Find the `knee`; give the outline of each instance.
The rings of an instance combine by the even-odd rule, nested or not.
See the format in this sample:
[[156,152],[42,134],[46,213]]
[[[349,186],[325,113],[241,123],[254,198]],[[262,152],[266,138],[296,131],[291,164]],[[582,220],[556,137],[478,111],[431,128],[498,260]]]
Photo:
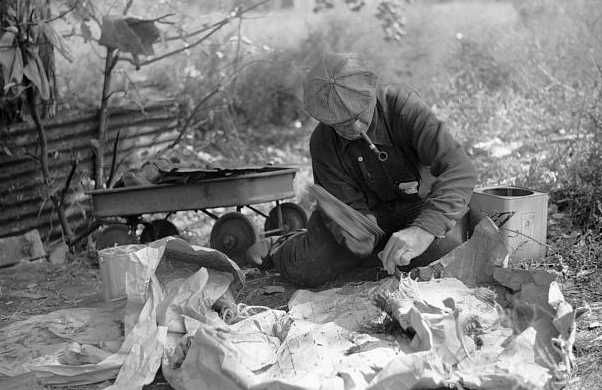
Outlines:
[[361,260],[344,248],[338,245],[335,241],[322,239],[317,240],[311,238],[309,232],[304,232],[292,237],[283,244],[277,251],[272,254],[272,259],[277,270],[284,279],[298,286],[313,288],[335,279],[341,273],[358,266]]
[[320,256],[318,252],[319,248],[312,247],[311,243],[308,242],[308,237],[307,233],[301,233],[290,238],[271,255],[275,268],[280,274],[282,278],[297,286],[304,287],[316,287],[328,281],[330,274],[327,260],[324,256]]

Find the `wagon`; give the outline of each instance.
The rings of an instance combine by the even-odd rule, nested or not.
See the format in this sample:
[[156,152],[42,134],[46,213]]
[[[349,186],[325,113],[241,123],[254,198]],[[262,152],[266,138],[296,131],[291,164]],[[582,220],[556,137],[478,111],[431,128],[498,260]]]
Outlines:
[[[178,235],[178,228],[166,219],[173,213],[186,210],[201,211],[215,220],[210,233],[210,246],[225,253],[239,264],[245,264],[247,249],[256,241],[257,237],[285,233],[304,227],[307,221],[306,212],[295,203],[282,201],[294,197],[293,180],[298,168],[268,166],[252,168],[202,170],[172,170],[161,184],[138,185],[118,188],[94,190],[87,192],[92,198],[93,213],[97,224],[105,226],[97,236],[97,248],[136,242],[147,242],[169,235]],[[244,207],[265,218],[263,230],[260,234],[248,217],[241,212]],[[272,202],[276,205],[266,214],[254,206]],[[141,216],[167,212],[165,219],[146,220]],[[233,208],[237,211],[231,211],[219,216],[212,209],[222,209]],[[145,226],[138,237],[136,232],[140,224]],[[117,224],[115,218],[119,218]]]

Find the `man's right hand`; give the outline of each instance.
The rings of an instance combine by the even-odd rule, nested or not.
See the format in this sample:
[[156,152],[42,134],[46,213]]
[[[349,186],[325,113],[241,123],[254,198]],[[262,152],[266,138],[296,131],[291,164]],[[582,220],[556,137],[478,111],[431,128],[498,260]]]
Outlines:
[[435,238],[433,234],[417,226],[411,226],[395,233],[391,236],[384,249],[378,255],[386,271],[390,274],[394,274],[396,267],[407,265],[416,257],[422,254],[429,246]]
[[355,237],[350,236],[346,231],[342,231],[342,235],[344,239],[344,244],[350,251],[359,256],[364,257],[369,255],[372,253],[375,243],[375,238],[373,234],[369,234],[365,237],[359,239]]

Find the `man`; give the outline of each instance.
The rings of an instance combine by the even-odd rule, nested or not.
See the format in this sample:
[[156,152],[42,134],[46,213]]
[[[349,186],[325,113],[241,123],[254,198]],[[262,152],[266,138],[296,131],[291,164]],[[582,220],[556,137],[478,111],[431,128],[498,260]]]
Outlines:
[[[312,212],[306,231],[296,233],[271,248],[270,258],[283,277],[297,284],[312,287],[333,279],[338,275],[378,256],[387,271],[392,274],[397,266],[405,270],[412,267],[425,265],[439,258],[462,242],[453,229],[465,214],[476,180],[475,168],[462,149],[427,106],[408,87],[377,87],[377,77],[353,55],[327,54],[309,72],[304,85],[304,104],[309,114],[320,122],[313,131],[310,144],[314,181],[340,200],[376,221],[386,236],[379,242],[357,242],[318,210]],[[425,182],[428,171],[435,179],[429,190]]]

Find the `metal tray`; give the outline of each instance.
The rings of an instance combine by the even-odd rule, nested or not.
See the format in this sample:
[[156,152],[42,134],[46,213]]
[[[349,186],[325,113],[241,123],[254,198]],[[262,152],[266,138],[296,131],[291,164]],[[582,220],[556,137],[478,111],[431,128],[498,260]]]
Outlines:
[[264,172],[245,173],[227,177],[215,178],[183,184],[165,184],[149,185],[101,190],[93,190],[86,193],[92,197],[93,213],[97,217],[132,216],[150,213],[169,212],[188,210],[201,210],[213,208],[252,205],[290,198],[294,197],[293,182],[297,169],[285,167],[267,167]]

